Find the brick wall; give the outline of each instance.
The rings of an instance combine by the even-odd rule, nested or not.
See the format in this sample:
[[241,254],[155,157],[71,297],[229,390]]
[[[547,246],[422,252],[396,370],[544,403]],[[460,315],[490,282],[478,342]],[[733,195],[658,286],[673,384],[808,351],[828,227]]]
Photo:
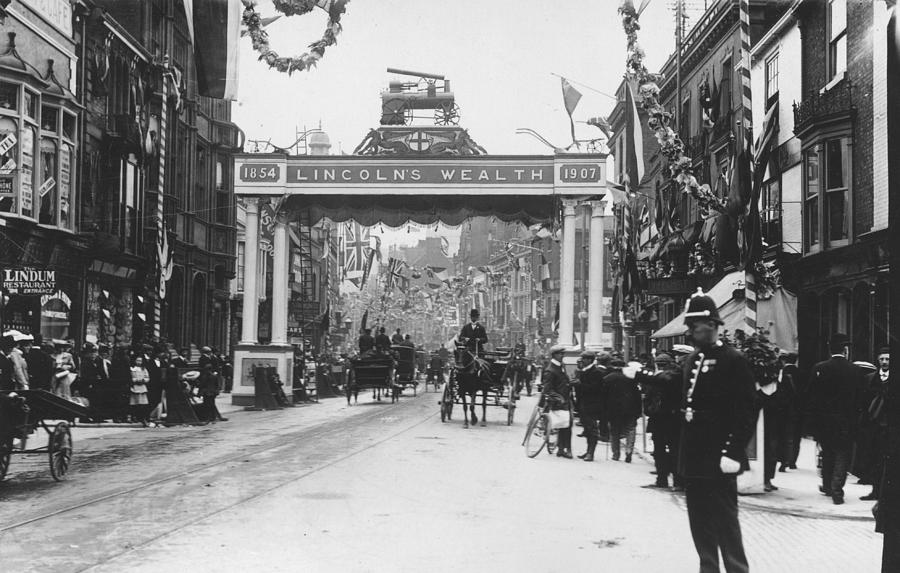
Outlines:
[[886,28],[890,14],[884,2],[874,2],[873,49],[873,85],[872,92],[873,114],[872,160],[873,174],[873,230],[880,230],[888,227],[888,156],[887,133],[887,79],[886,75],[887,51]]

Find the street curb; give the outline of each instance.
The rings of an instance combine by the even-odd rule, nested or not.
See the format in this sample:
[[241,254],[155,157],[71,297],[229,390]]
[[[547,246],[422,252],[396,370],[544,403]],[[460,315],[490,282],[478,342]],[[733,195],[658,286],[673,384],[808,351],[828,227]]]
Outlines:
[[[809,510],[800,508],[782,507],[770,504],[757,497],[766,494],[739,494],[740,507],[750,510],[772,513],[810,519],[826,519],[836,521],[845,521],[875,523],[875,517],[833,514]],[[635,449],[634,454],[649,464],[654,465],[652,455]],[[678,494],[671,491],[670,495],[681,498]]]

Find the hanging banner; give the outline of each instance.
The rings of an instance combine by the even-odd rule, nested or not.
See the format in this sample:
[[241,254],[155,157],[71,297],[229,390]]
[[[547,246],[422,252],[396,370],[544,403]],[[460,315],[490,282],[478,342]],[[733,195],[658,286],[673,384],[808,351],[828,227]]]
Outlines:
[[47,295],[55,293],[57,289],[56,271],[31,267],[17,267],[2,270],[2,281],[0,285],[11,294],[24,295]]

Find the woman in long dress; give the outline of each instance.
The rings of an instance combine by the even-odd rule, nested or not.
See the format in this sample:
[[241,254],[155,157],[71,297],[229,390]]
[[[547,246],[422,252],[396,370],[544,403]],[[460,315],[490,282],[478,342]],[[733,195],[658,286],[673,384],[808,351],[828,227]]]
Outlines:
[[143,357],[139,355],[134,358],[134,366],[131,367],[131,392],[129,401],[132,412],[132,419],[140,422],[146,426],[148,422],[149,407],[148,392],[149,373],[143,364]]
[[72,400],[70,388],[76,377],[76,367],[73,355],[69,352],[67,344],[57,344],[56,348],[57,352],[54,356],[55,364],[55,371],[51,389],[51,393],[68,400]]

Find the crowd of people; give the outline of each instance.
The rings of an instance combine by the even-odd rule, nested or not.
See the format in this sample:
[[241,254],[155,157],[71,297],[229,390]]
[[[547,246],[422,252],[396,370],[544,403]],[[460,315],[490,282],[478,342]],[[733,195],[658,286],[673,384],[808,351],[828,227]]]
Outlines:
[[[714,301],[700,292],[690,299],[685,321],[693,346],[675,345],[672,352],[659,352],[652,362],[626,364],[620,354],[582,352],[574,377],[570,379],[561,363],[567,348],[554,345],[542,376],[543,398],[549,412],[569,412],[578,416],[587,446],[579,458],[592,462],[598,442],[610,442],[613,460],[620,460],[624,441],[624,462],[632,460],[637,422],[643,413],[648,419],[646,431],[652,434],[655,482],[644,487],[669,488],[686,492],[689,520],[702,571],[717,571],[720,551],[729,571],[748,571],[738,519],[736,476],[750,467],[745,449],[754,433],[760,411],[764,419],[764,489],[769,492],[779,489],[773,482],[777,473],[796,469],[803,436],[815,438],[821,481],[819,491],[837,505],[844,504],[844,486],[849,472],[873,489],[860,499],[879,501],[886,460],[890,458],[887,409],[890,357],[888,348],[879,349],[875,365],[862,361],[850,362],[852,342],[844,333],[834,333],[829,340],[830,358],[813,366],[806,377],[798,370],[796,353],[780,354],[777,379],[757,381],[747,357],[719,339],[721,321]],[[552,426],[558,430],[558,456],[572,459],[571,440],[574,416],[570,415],[568,425]]]
[[[204,345],[196,361],[191,361],[191,349],[186,347],[176,352],[172,345],[167,343],[122,345],[111,348],[108,344],[85,342],[77,352],[71,340],[45,341],[40,334],[31,335],[7,330],[0,339],[0,393],[31,389],[42,390],[89,408],[93,420],[131,421],[149,425],[155,421],[199,418],[206,421],[226,421],[216,409],[215,396],[231,390],[233,371],[230,361],[216,349]],[[191,407],[189,399],[195,396],[203,402],[195,408],[197,416],[177,412],[178,408]]]

